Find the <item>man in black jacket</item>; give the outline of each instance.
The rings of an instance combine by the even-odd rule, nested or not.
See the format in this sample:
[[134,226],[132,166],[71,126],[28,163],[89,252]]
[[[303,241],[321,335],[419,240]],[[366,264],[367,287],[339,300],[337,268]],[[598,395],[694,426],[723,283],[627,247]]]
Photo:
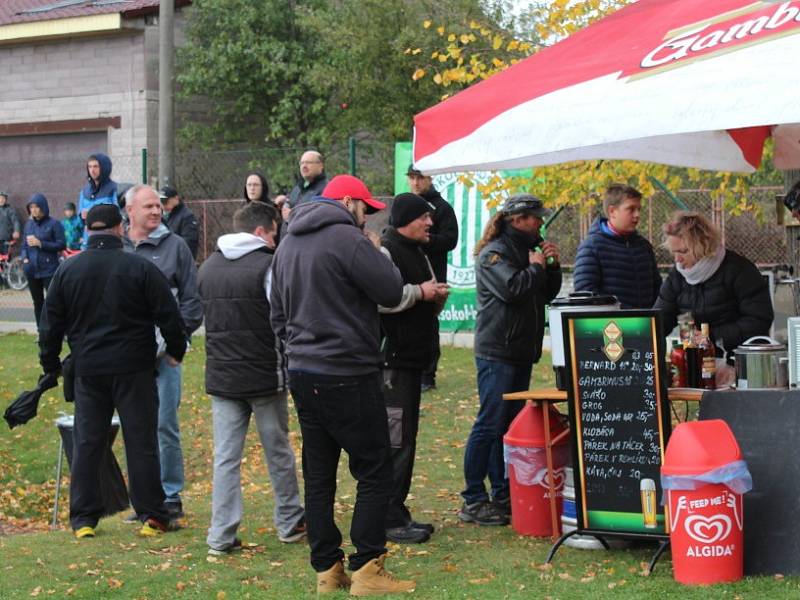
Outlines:
[[183,203],[177,190],[170,186],[164,186],[160,191],[159,195],[164,213],[163,221],[171,231],[183,239],[189,247],[193,258],[197,258],[199,239],[199,229],[197,220],[190,208]]
[[380,307],[382,328],[385,333],[383,355],[383,392],[387,410],[394,471],[394,480],[387,518],[387,539],[397,543],[419,543],[427,541],[434,529],[432,525],[414,521],[405,503],[411,485],[419,420],[422,369],[428,366],[432,357],[433,338],[437,333],[436,323],[438,312],[448,296],[447,284],[438,282],[434,275],[429,261],[421,247],[428,241],[432,220],[433,207],[420,196],[408,192],[395,197],[391,211],[390,226],[385,230],[381,239],[383,252],[387,253],[399,270],[404,283],[402,300],[396,307]]
[[[408,183],[411,192],[420,196],[432,205],[434,209],[432,214],[433,224],[429,232],[429,240],[422,246],[429,259],[438,282],[447,283],[447,254],[457,246],[459,232],[458,223],[454,210],[434,187],[430,176],[426,176],[410,165],[407,172]],[[436,382],[436,373],[440,356],[439,333],[439,323],[437,318],[435,325],[435,334],[432,340],[432,350],[431,361],[423,371],[422,380],[422,391],[435,388]]]
[[140,534],[147,536],[157,535],[170,529],[170,517],[164,503],[165,497],[161,484],[156,432],[158,408],[155,373],[156,355],[155,325],[159,327],[166,342],[167,359],[176,365],[182,360],[185,350],[185,331],[178,307],[164,275],[145,259],[123,251],[121,217],[117,206],[101,204],[89,209],[86,222],[90,235],[87,250],[62,264],[53,277],[46,300],[39,337],[40,361],[45,373],[59,372],[61,365],[59,357],[65,333],[74,359],[75,391],[74,450],[70,491],[70,522],[77,538],[92,537],[103,509],[99,485],[99,466],[108,438],[112,413],[117,410],[123,427],[132,503],[143,524]]
[[[474,344],[480,405],[477,416],[466,444],[464,460],[465,489],[462,493],[464,503],[459,513],[460,520],[481,525],[504,525],[509,522],[510,512],[509,482],[505,475],[502,437],[523,405],[523,401],[503,401],[503,393],[528,390],[533,365],[540,358],[544,327],[545,305],[558,295],[562,281],[557,247],[552,242],[540,240],[539,229],[549,212],[538,198],[526,193],[510,197],[488,224],[475,250],[477,254],[475,265],[478,312]],[[483,482],[488,476],[491,486],[491,500]]]
[[320,195],[328,183],[328,179],[325,173],[323,156],[320,152],[313,150],[308,150],[302,154],[299,163],[300,175],[294,188],[290,191],[289,198],[289,205],[293,209],[301,203],[312,199]]
[[242,517],[242,500],[240,468],[245,440],[252,413],[255,420],[271,479],[275,501],[274,520],[279,539],[286,543],[299,541],[306,535],[304,511],[300,503],[294,453],[288,436],[287,379],[282,346],[272,331],[266,285],[267,274],[272,262],[279,216],[275,207],[261,202],[252,202],[237,210],[233,218],[234,233],[221,236],[217,241],[218,248],[199,269],[199,287],[204,306],[207,354],[205,376],[206,392],[211,396],[214,433],[214,463],[211,524],[208,531],[207,541],[211,555],[227,554],[242,544],[235,536]]

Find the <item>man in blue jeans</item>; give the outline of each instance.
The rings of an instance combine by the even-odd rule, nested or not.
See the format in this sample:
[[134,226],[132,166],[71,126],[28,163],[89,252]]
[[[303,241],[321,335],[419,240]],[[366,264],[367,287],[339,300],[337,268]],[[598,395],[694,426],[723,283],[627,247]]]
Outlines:
[[[462,494],[464,502],[459,514],[461,521],[486,525],[507,525],[510,518],[509,483],[505,473],[502,436],[523,405],[523,401],[503,401],[503,393],[528,390],[533,365],[540,358],[544,327],[545,306],[558,294],[562,280],[557,246],[551,242],[543,241],[539,234],[540,228],[549,212],[538,198],[527,194],[511,196],[489,223],[475,249],[476,255],[475,269],[478,311],[474,343],[480,404],[477,416],[466,444],[464,460],[465,489]],[[484,480],[488,477],[491,487],[491,498],[485,487]]]
[[[166,277],[177,300],[188,336],[202,324],[203,308],[197,285],[197,270],[190,249],[184,240],[171,232],[162,222],[162,207],[158,192],[150,186],[139,184],[129,189],[125,195],[125,208],[130,222],[124,249],[142,256],[157,266]],[[181,392],[181,365],[171,365],[163,350],[163,339],[157,330],[156,335],[159,345],[157,364],[157,382],[159,402],[158,427],[159,452],[162,484],[166,498],[166,505],[172,519],[183,517],[183,507],[180,494],[184,486],[184,473],[178,414]]]

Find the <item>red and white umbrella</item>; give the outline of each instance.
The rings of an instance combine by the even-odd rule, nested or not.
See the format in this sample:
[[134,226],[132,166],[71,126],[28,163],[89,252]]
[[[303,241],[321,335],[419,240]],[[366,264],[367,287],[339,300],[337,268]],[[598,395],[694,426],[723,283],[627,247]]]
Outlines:
[[745,0],[639,0],[558,43],[416,115],[413,152],[415,167],[428,174],[457,171],[515,168],[594,159],[629,159],[721,171],[751,172],[759,166],[764,142],[771,134],[775,141],[775,163],[778,168],[800,168],[800,0],[782,2]]

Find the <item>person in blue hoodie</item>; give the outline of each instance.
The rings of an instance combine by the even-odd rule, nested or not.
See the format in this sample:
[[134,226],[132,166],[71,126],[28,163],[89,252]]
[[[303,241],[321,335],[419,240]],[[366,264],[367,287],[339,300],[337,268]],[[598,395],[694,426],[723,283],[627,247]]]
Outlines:
[[76,208],[75,204],[71,202],[67,202],[64,209],[64,217],[61,221],[65,234],[67,249],[72,250],[80,250],[83,239],[84,226],[83,222],[76,212]]
[[22,245],[20,254],[23,260],[23,266],[29,285],[29,289],[33,300],[35,318],[38,330],[44,299],[44,295],[59,264],[59,253],[65,249],[66,245],[63,227],[59,221],[49,216],[49,207],[47,199],[43,194],[34,193],[28,203],[27,208],[30,218],[24,227]]
[[603,204],[606,217],[600,217],[592,225],[587,236],[578,248],[574,272],[574,290],[615,295],[623,309],[636,308],[650,308],[658,297],[662,282],[653,248],[649,241],[636,231],[639,220],[642,195],[637,189],[624,184],[616,183],[609,186],[605,194]]
[[[78,214],[85,222],[89,209],[98,204],[117,204],[117,183],[110,179],[112,168],[112,161],[107,155],[98,152],[89,156],[87,160],[87,182],[80,192],[78,202]],[[88,232],[84,230],[82,249],[85,249],[88,242]]]

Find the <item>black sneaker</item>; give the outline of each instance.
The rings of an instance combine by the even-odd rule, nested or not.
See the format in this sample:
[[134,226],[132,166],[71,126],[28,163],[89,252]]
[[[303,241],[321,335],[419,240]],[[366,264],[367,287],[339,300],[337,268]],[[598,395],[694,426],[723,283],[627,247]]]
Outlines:
[[230,546],[221,549],[209,548],[207,554],[210,556],[225,556],[242,549],[242,541],[237,537]]
[[489,501],[482,501],[471,504],[464,503],[457,516],[461,521],[469,523],[475,523],[482,526],[502,526],[510,524],[509,518],[501,512]]
[[295,543],[307,536],[307,529],[305,517],[302,517],[292,530],[288,534],[277,536],[282,543]]
[[426,531],[430,534],[432,534],[435,532],[435,528],[433,524],[427,523],[421,523],[413,520],[408,523],[408,527],[415,529]]
[[430,538],[430,533],[423,529],[414,528],[409,525],[400,527],[390,528],[386,529],[386,537],[389,541],[400,544],[411,544],[427,542]]
[[498,500],[496,499],[492,500],[492,503],[496,510],[496,511],[510,519],[512,510],[510,498],[506,498],[505,500]]
[[436,385],[435,380],[430,380],[426,381],[421,382],[421,392],[424,393],[436,389]]
[[169,517],[172,520],[183,518],[185,515],[183,511],[182,504],[181,500],[176,502],[165,502],[164,506]]

